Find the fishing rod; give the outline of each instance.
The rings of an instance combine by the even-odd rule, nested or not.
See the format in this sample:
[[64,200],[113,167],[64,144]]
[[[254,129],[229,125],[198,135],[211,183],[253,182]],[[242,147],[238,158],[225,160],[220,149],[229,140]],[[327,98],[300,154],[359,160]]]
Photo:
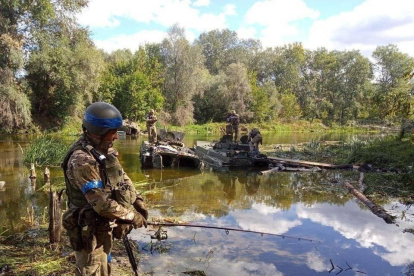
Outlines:
[[271,233],[240,229],[228,227],[223,227],[207,225],[198,224],[180,223],[172,223],[152,222],[147,222],[148,225],[156,226],[160,226],[171,227],[180,226],[198,228],[203,228],[214,229],[225,230],[228,235],[230,230],[231,231],[244,232],[250,233],[254,233],[264,235],[278,236],[278,237],[294,239],[298,240],[302,240],[321,243],[321,241],[314,240],[306,238],[297,237],[279,234],[275,234]]

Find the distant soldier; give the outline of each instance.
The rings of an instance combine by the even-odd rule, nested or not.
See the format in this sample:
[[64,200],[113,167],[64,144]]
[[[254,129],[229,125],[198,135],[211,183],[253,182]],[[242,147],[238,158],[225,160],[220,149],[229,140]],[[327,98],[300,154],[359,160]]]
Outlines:
[[157,122],[157,118],[154,114],[154,110],[152,108],[149,113],[146,117],[146,124],[148,135],[148,141],[151,143],[156,143],[157,141],[157,136],[155,123]]
[[240,117],[239,116],[234,109],[233,111],[232,109],[232,114],[227,118],[227,122],[229,122],[232,127],[232,137],[234,133],[234,142],[238,142],[237,141],[239,130]]
[[259,144],[262,144],[262,137],[259,130],[256,127],[249,132],[249,134],[250,150],[254,152],[255,153],[259,153]]

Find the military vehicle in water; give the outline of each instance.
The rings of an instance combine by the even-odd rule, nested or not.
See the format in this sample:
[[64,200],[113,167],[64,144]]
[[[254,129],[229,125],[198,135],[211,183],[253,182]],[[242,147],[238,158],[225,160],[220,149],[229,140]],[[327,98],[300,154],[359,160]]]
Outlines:
[[172,167],[174,168],[183,167],[195,169],[200,169],[203,165],[203,163],[193,150],[185,146],[182,141],[185,134],[182,132],[160,130],[158,136],[158,141],[156,144],[152,144],[147,141],[143,141],[140,150],[140,157],[142,168],[159,168]]
[[242,136],[239,142],[232,142],[232,136],[227,134],[218,141],[209,142],[201,141],[197,141],[194,151],[197,156],[207,164],[217,167],[268,167],[271,162],[267,157],[268,156],[253,151],[250,146],[247,135]]

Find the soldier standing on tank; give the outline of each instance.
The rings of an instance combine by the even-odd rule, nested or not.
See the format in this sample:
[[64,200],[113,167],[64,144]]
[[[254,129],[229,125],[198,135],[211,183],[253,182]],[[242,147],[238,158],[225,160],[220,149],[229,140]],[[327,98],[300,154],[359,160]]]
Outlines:
[[155,123],[157,122],[157,118],[154,114],[154,110],[152,108],[146,117],[146,124],[148,135],[148,141],[151,143],[156,143],[157,141],[157,136]]
[[236,112],[237,111],[233,110],[232,111],[231,115],[227,118],[227,123],[228,121],[231,125],[232,127],[232,140],[233,138],[233,133],[234,135],[234,142],[238,142],[237,141],[239,130],[240,117],[239,116]]
[[250,144],[250,149],[253,153],[258,154],[259,152],[259,144],[262,144],[262,137],[260,132],[256,127],[249,132],[249,138],[248,140]]
[[117,158],[117,152],[112,147],[114,141],[118,138],[117,129],[122,126],[122,117],[119,111],[112,105],[102,102],[97,102],[92,104],[86,109],[83,120],[83,134],[79,140],[72,145],[64,160],[62,166],[64,172],[69,209],[63,214],[63,225],[66,230],[72,248],[75,252],[76,264],[76,275],[95,275],[103,276],[110,275],[111,250],[113,238],[122,238],[134,228],[139,228],[147,225],[148,212],[141,196],[136,191],[130,179],[124,171]]

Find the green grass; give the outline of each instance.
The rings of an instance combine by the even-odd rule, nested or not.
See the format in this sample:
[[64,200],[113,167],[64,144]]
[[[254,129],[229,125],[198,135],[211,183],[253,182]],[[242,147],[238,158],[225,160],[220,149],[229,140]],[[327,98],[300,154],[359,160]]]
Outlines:
[[364,183],[366,187],[364,194],[380,199],[388,197],[400,198],[401,201],[410,204],[414,204],[414,145],[410,138],[400,140],[393,136],[389,136],[384,138],[376,139],[369,141],[363,141],[356,139],[346,143],[330,144],[327,145],[319,141],[312,140],[308,143],[297,146],[292,146],[280,147],[275,151],[272,146],[264,149],[267,155],[275,155],[279,157],[336,164],[371,164],[375,172],[371,173],[366,173]]
[[63,142],[57,138],[49,136],[41,136],[33,141],[25,152],[23,161],[26,163],[34,163],[39,166],[43,166],[48,165],[55,166],[59,165],[62,161],[68,149],[68,145]]
[[[278,121],[262,123],[255,123],[241,124],[240,127],[245,127],[248,129],[259,128],[261,132],[341,132],[356,133],[375,132],[379,129],[372,129],[364,127],[355,126],[351,125],[347,126],[332,125],[331,127],[327,127],[319,121],[310,122],[305,120],[300,120],[292,122]],[[174,131],[182,131],[189,134],[217,134],[222,133],[221,128],[225,130],[226,123],[224,122],[222,123],[210,123],[199,125],[173,126],[171,125],[167,126],[168,129]],[[160,125],[156,127],[164,127]]]

